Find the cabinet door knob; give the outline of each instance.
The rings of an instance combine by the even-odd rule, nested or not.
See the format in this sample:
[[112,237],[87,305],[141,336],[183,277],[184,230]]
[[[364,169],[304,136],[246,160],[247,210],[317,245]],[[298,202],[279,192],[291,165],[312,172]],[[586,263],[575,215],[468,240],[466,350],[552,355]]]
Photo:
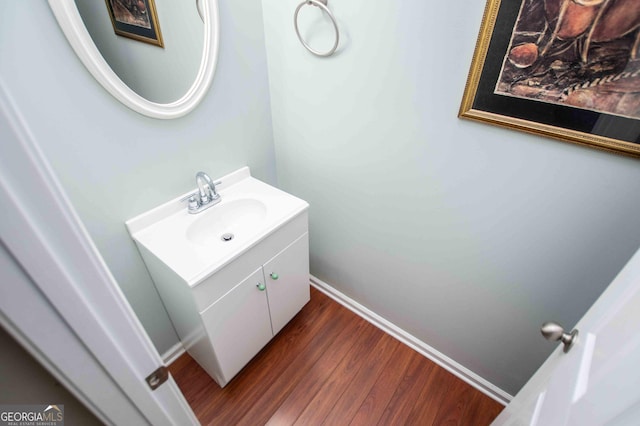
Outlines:
[[280,277],[279,276],[277,273],[273,273],[273,271],[270,275],[270,277],[274,280],[276,280]]
[[264,291],[266,288],[265,284],[261,283],[259,283],[255,286],[261,291]]

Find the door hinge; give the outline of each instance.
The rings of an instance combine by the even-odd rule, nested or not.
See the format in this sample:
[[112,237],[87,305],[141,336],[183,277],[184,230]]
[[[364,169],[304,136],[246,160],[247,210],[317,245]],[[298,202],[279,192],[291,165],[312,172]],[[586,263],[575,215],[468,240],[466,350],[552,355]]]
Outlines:
[[145,379],[151,389],[154,390],[164,383],[168,378],[169,374],[168,370],[165,366],[161,366],[153,372]]

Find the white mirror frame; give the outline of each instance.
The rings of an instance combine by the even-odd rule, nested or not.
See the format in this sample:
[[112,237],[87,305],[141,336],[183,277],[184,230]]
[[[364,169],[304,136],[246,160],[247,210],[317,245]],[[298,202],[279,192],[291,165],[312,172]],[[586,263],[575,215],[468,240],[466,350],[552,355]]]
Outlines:
[[71,46],[85,66],[98,82],[112,95],[126,106],[143,115],[159,119],[170,119],[184,116],[195,108],[210,88],[216,68],[219,44],[219,22],[217,0],[201,0],[204,20],[204,39],[203,52],[199,70],[194,82],[185,95],[176,101],[164,104],[152,102],[139,95],[125,84],[115,73],[104,59],[94,43],[85,26],[74,0],[47,0],[59,24]]

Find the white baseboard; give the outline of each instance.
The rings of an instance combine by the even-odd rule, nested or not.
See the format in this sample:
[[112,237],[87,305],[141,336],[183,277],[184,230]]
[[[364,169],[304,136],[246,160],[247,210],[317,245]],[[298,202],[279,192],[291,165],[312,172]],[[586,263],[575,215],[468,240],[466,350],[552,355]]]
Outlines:
[[181,342],[177,342],[175,345],[170,348],[163,354],[160,355],[164,363],[164,365],[168,366],[172,363],[179,357],[186,352]]
[[493,399],[505,405],[507,405],[514,397],[466,368],[438,351],[424,342],[375,313],[316,277],[311,276],[311,284],[317,289],[380,329],[418,352]]

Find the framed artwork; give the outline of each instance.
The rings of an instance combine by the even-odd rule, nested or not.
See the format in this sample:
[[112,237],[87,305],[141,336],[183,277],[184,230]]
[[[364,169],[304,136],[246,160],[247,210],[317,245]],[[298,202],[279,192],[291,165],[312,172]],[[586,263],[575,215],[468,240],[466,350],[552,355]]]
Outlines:
[[488,0],[461,106],[459,116],[608,151],[640,157],[640,0]]
[[117,35],[123,36],[162,47],[164,47],[156,10],[154,0],[105,0],[114,30]]

